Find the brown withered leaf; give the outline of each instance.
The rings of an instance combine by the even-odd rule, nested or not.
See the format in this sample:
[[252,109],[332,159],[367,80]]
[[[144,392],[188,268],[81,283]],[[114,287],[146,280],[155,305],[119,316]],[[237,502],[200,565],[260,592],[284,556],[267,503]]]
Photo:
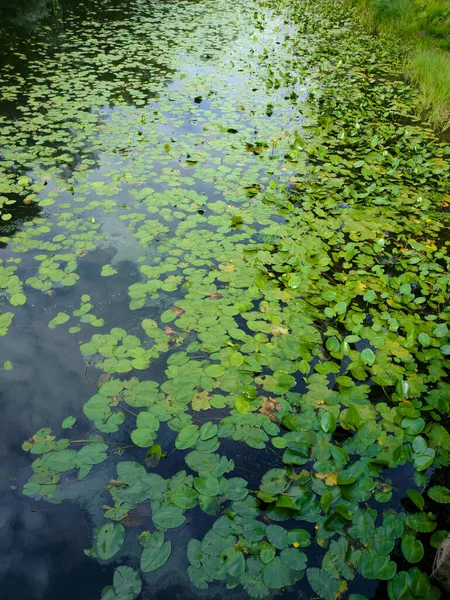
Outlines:
[[105,383],[111,379],[111,375],[107,373],[102,373],[99,377],[96,383],[99,386]]
[[168,309],[176,313],[177,316],[180,316],[185,312],[184,309],[182,309],[178,307],[173,306]]
[[127,527],[137,527],[142,525],[150,514],[148,510],[145,505],[139,505],[129,511],[126,517],[119,522]]
[[119,479],[116,480],[112,479],[110,481],[106,487],[106,489],[110,489],[114,487],[124,487],[125,485],[125,483]]
[[269,397],[262,397],[263,402],[259,410],[260,414],[267,416],[270,419],[274,421],[277,420],[276,414],[275,413],[282,409],[282,405],[278,401],[273,398]]
[[166,326],[164,330],[164,333],[169,336],[175,336],[179,334],[169,326]]

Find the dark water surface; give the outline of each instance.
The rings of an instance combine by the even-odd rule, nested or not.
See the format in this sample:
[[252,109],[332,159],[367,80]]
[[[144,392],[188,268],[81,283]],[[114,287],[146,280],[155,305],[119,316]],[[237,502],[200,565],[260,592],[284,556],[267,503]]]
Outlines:
[[[0,548],[1,598],[10,600],[97,599],[102,588],[112,582],[113,564],[103,566],[83,553],[91,545],[93,524],[99,519],[98,482],[74,493],[76,499],[55,505],[26,498],[19,492],[29,476],[30,460],[20,446],[32,433],[45,426],[57,430],[66,415],[78,416],[76,431],[84,434],[89,426],[80,409],[95,390],[99,373],[87,366],[79,351],[79,342],[62,328],[48,329],[47,324],[57,311],[74,310],[82,294],[89,294],[96,304],[94,312],[110,326],[97,329],[108,332],[111,326],[130,327],[127,287],[140,279],[136,259],[154,253],[153,247],[139,248],[116,217],[137,208],[128,191],[151,176],[151,186],[159,192],[180,185],[170,174],[175,168],[177,180],[193,172],[179,157],[168,157],[161,145],[174,139],[187,139],[195,153],[209,139],[219,139],[223,132],[202,133],[205,123],[221,120],[220,124],[245,130],[251,142],[258,134],[249,109],[233,112],[242,92],[248,88],[250,70],[230,65],[230,53],[236,52],[245,67],[248,40],[213,3],[183,3],[180,14],[177,2],[69,1],[48,1],[2,6],[2,40],[0,52],[4,77],[15,91],[0,102],[3,125],[23,129],[24,151],[31,149],[31,159],[18,165],[5,137],[7,171],[37,178],[51,169],[58,181],[47,180],[42,196],[52,190],[59,206],[74,199],[69,184],[84,160],[91,182],[107,180],[109,171],[117,183],[112,192],[116,213],[103,215],[103,205],[89,207],[89,218],[101,217],[105,241],[79,261],[76,287],[55,287],[50,295],[28,288],[26,310],[19,310],[10,332],[11,342],[2,344],[0,355],[14,364],[14,370],[2,373],[0,441],[1,471]],[[2,227],[14,235],[23,223],[30,225],[36,216],[53,225],[62,209],[22,205],[23,194],[11,192],[10,197],[19,200],[12,210],[13,219]],[[146,598],[192,598],[196,590],[185,591],[185,574],[170,570],[145,594]],[[209,149],[209,183],[197,177],[191,188],[205,201],[223,199],[224,191],[214,185],[214,175],[225,153],[220,146]],[[278,121],[259,117],[257,123],[275,131],[300,115],[289,107]],[[200,513],[197,528],[181,534],[183,540],[206,533],[212,519]],[[81,212],[77,225],[87,239],[97,235]],[[119,272],[115,277],[98,277],[101,266],[112,260]],[[260,173],[257,156],[247,161],[249,183]],[[35,260],[25,254],[19,270],[35,274]],[[260,471],[247,449],[243,468],[245,473]],[[54,236],[45,229],[37,238],[37,250]],[[45,114],[41,127],[28,127],[28,120]],[[157,300],[146,312],[146,318],[162,311]],[[14,249],[4,240],[3,259],[14,256]],[[52,106],[52,95],[60,93],[67,105]],[[164,89],[165,103],[150,100]],[[92,127],[85,141],[79,127]],[[169,466],[172,474],[183,466],[182,462]],[[225,65],[224,74],[217,73],[216,64]],[[96,126],[103,140],[96,145]],[[86,189],[88,201],[98,198]],[[141,143],[141,129],[149,139]],[[79,146],[74,148],[76,137],[83,138]],[[63,152],[63,169],[57,167]],[[199,103],[192,98],[204,94]],[[49,157],[44,150],[54,148]],[[100,473],[100,481],[110,479]],[[212,100],[204,93],[213,91]]]
[[[139,569],[141,549],[134,534],[153,527],[149,508],[140,507],[125,523],[127,538],[119,553],[107,562],[86,556],[84,550],[91,547],[94,528],[104,524],[104,510],[111,500],[107,487],[122,460],[144,463],[149,445],[133,445],[129,435],[135,428],[135,406],[117,394],[125,421],[118,431],[100,432],[111,453],[80,481],[73,470],[62,474],[56,491],[22,494],[36,456],[25,452],[21,445],[43,427],[78,449],[97,430],[82,408],[109,376],[127,381],[134,377],[163,386],[176,381],[158,397],[168,416],[161,415],[157,441],[169,456],[151,470],[167,479],[186,467],[185,453],[173,450],[177,432],[191,420],[182,396],[183,385],[190,389],[194,425],[221,421],[241,396],[253,401],[253,389],[295,403],[307,389],[296,363],[305,357],[292,349],[275,357],[269,353],[279,338],[288,333],[289,306],[301,324],[305,307],[285,290],[271,289],[257,268],[247,265],[243,248],[257,244],[263,260],[270,261],[273,240],[294,238],[296,223],[285,233],[287,212],[261,200],[260,191],[277,192],[297,183],[307,162],[285,160],[298,131],[307,120],[303,112],[310,82],[307,75],[293,73],[285,51],[294,35],[293,23],[258,3],[240,1],[48,0],[7,4],[0,0],[0,56],[2,93],[0,103],[0,196],[3,214],[0,232],[0,313],[15,313],[0,346],[0,364],[10,361],[13,368],[1,371],[0,408],[0,596],[2,600],[98,600],[119,564]],[[165,533],[172,546],[172,557],[161,569],[144,576],[143,599],[248,598],[241,586],[228,590],[216,580],[207,591],[194,588],[187,578],[186,544],[190,538],[202,539],[217,518],[194,507],[183,524]],[[222,439],[219,453],[236,461],[232,476],[246,478],[249,490],[258,490],[263,473],[282,466],[280,448]],[[143,340],[140,358],[101,353],[105,340],[93,352],[80,350],[96,334],[109,334],[114,327]],[[383,472],[391,493],[389,507],[399,511],[406,488],[415,487],[411,465]],[[356,575],[351,591],[375,598],[387,598],[385,584]],[[229,372],[205,376],[210,360],[230,364],[230,348],[236,351],[247,343],[245,365],[232,363]],[[305,578],[291,588],[272,593],[291,600],[313,595]],[[314,367],[328,358],[295,339]],[[307,551],[309,563],[317,567],[324,550],[314,544]],[[176,379],[185,351],[191,354],[192,367]],[[266,343],[268,359],[254,365],[252,343],[263,358]],[[383,401],[382,386],[373,385],[370,400]],[[72,414],[77,420],[73,428],[61,430],[61,422]],[[201,389],[207,396],[207,406],[193,408]],[[314,519],[294,525],[314,534]],[[329,373],[330,389],[335,388],[336,371]],[[157,336],[148,324],[145,320],[156,321]],[[257,286],[267,286],[264,298]]]

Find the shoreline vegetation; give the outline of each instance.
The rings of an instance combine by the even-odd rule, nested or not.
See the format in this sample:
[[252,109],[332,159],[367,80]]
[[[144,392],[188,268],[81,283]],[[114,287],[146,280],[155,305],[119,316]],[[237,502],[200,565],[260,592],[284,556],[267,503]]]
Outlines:
[[[109,600],[164,599],[178,595],[196,600],[216,597],[228,600],[315,597],[325,600],[438,600],[444,597],[431,579],[434,555],[450,533],[450,211],[450,147],[413,114],[419,93],[400,75],[403,52],[392,35],[385,39],[360,32],[346,3],[333,0],[199,1],[90,0],[88,8],[66,0],[61,27],[51,26],[13,41],[0,92],[9,111],[2,118],[3,209],[0,336],[7,335],[2,423],[7,424],[11,504],[29,512],[29,505],[16,500],[17,489],[34,501],[82,506],[85,515],[66,560],[81,565],[82,549],[103,571],[85,578],[57,567],[54,548],[44,557],[41,528],[55,528],[56,550],[74,536],[61,507],[57,522],[44,520],[34,530],[17,510],[5,539],[15,539],[17,523],[24,522],[23,547],[14,550],[12,597],[29,598],[36,584],[33,569],[15,569],[41,555],[49,574],[45,600],[86,598]],[[75,578],[87,586],[76,594]],[[18,450],[29,452],[29,468]]]
[[405,57],[403,65],[405,76],[416,84],[420,90],[419,109],[422,115],[426,115],[432,125],[439,130],[447,130],[450,125],[450,1],[444,0],[349,0],[356,10],[356,14],[365,28],[381,37],[398,37],[405,46]]

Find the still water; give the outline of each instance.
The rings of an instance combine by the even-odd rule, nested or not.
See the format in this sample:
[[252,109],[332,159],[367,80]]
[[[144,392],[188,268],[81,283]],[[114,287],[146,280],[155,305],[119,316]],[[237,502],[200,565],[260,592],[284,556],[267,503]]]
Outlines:
[[[40,0],[35,3],[2,7],[0,63],[2,91],[0,106],[2,214],[0,281],[3,336],[1,345],[0,438],[1,477],[0,540],[1,599],[16,600],[96,599],[113,581],[114,569],[122,564],[139,571],[143,531],[153,531],[163,510],[182,523],[155,527],[165,531],[163,551],[170,542],[170,561],[143,575],[142,599],[249,597],[233,576],[226,591],[223,574],[210,564],[207,578],[193,560],[195,588],[187,576],[186,546],[191,538],[202,539],[228,508],[251,524],[253,545],[265,535],[255,532],[255,510],[242,486],[258,491],[264,472],[282,467],[282,446],[265,443],[278,432],[274,413],[285,414],[288,401],[297,407],[307,389],[297,361],[318,365],[325,357],[314,350],[320,339],[300,299],[271,287],[245,253],[257,251],[261,261],[270,262],[276,240],[292,238],[300,221],[290,223],[288,211],[264,201],[261,192],[278,193],[296,185],[306,169],[306,160],[290,161],[288,156],[299,130],[311,117],[304,114],[310,83],[308,73],[295,74],[289,53],[296,35],[291,20],[259,3],[214,1],[186,2]],[[144,464],[155,477],[145,503],[137,490],[128,505],[120,491],[114,510],[125,511],[113,520],[126,539],[109,559],[87,557],[95,529],[105,525],[115,488],[124,489],[115,469],[126,460]],[[256,598],[277,595],[286,584],[285,598],[309,597],[313,593],[305,577],[297,583],[304,568],[282,566],[282,574],[249,577],[245,585]],[[162,500],[153,489],[187,469],[186,487],[202,500],[188,507],[186,498]],[[399,510],[406,487],[416,487],[407,465],[395,474],[397,484],[378,496],[389,493],[390,507]],[[356,575],[351,592],[386,598],[385,587]],[[319,566],[324,549],[306,542],[308,565]],[[67,467],[50,471],[46,456],[70,448],[72,453],[57,456]],[[313,536],[316,519],[313,507],[306,520],[292,525]],[[234,461],[225,471],[215,470],[215,455],[220,443],[220,455]],[[282,523],[288,513],[267,510],[264,523]],[[103,597],[127,600],[135,596],[109,589]],[[151,423],[135,421],[142,407],[151,414]],[[76,456],[74,450],[95,448],[98,455]],[[216,504],[215,484],[221,485],[222,504]],[[331,390],[341,370],[330,370]],[[371,401],[383,394],[379,386],[373,386]],[[228,492],[224,476],[237,478]],[[260,397],[258,411],[244,419]],[[161,460],[148,459],[151,446]],[[288,339],[297,326],[304,334]],[[236,420],[223,424],[231,409]],[[95,394],[101,385],[111,393]],[[250,544],[245,553],[259,554]],[[327,263],[317,259],[317,272]]]

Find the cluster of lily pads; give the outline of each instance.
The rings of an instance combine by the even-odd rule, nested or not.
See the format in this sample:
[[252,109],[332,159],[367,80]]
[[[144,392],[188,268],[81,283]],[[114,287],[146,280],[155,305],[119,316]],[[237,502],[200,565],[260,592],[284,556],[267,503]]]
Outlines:
[[[432,469],[449,466],[450,335],[448,229],[450,149],[410,115],[415,92],[396,76],[398,51],[362,34],[349,19],[346,4],[287,0],[231,4],[219,0],[220,10],[186,2],[152,6],[150,14],[137,5],[133,34],[113,23],[115,49],[98,54],[109,29],[82,34],[68,26],[63,72],[47,81],[55,65],[50,53],[39,66],[16,130],[7,125],[8,144],[2,163],[7,188],[45,211],[4,242],[10,244],[12,259],[0,267],[0,288],[10,308],[0,316],[0,335],[6,335],[17,310],[26,310],[27,293],[57,293],[62,287],[77,290],[82,259],[120,234],[133,247],[140,279],[126,287],[130,310],[118,326],[92,314],[94,294],[78,296],[71,315],[57,307],[48,327],[63,327],[78,340],[87,364],[107,374],[82,410],[92,432],[80,440],[70,434],[83,415],[63,421],[64,438],[43,427],[23,447],[36,457],[24,494],[59,502],[61,487],[88,477],[95,483],[96,466],[110,460],[117,473],[107,486],[110,500],[94,533],[90,556],[102,561],[124,559],[131,538],[137,538],[140,549],[130,565],[117,566],[112,585],[102,591],[102,600],[132,600],[140,594],[144,575],[171,566],[173,531],[203,513],[214,520],[210,530],[186,545],[185,568],[194,587],[204,590],[211,586],[242,587],[251,597],[262,598],[292,585],[330,600],[348,593],[350,600],[365,598],[351,590],[356,578],[386,582],[390,600],[440,597],[421,566],[449,534],[439,522],[437,508],[450,502],[449,488],[429,483]],[[269,448],[274,464],[262,465],[253,490],[239,469],[240,452],[260,454]],[[148,68],[168,77],[188,56],[190,61],[183,78],[164,87],[148,78]],[[122,271],[120,244],[113,264],[103,264],[97,276],[113,278]],[[17,101],[24,82],[11,75],[7,98]],[[128,526],[136,513],[147,515],[137,537]],[[413,481],[401,505],[396,490],[413,473]],[[60,170],[75,158],[81,162],[68,175]],[[221,52],[229,48],[229,59],[220,61]],[[33,174],[21,174],[32,162]],[[110,116],[104,105],[116,105]]]

